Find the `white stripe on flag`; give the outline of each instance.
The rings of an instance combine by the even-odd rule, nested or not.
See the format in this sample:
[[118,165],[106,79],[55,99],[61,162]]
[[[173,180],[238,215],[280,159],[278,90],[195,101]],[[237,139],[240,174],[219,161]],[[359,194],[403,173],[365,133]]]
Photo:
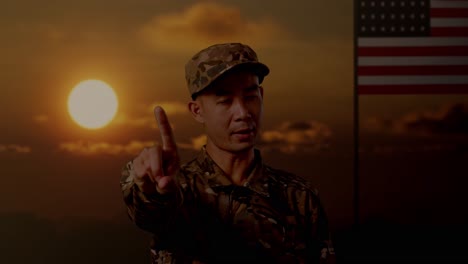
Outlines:
[[374,57],[358,57],[358,65],[361,66],[406,66],[429,65],[468,65],[468,56],[446,57],[442,56],[438,57],[407,57],[409,56],[401,57],[381,57],[378,56]]
[[449,18],[451,19],[445,18],[432,18],[431,21],[431,26],[434,27],[468,27],[468,19],[456,18]]
[[435,84],[468,84],[468,74],[463,76],[362,76],[358,77],[358,85],[402,85]]
[[358,47],[398,47],[429,46],[468,46],[468,38],[458,37],[460,38],[442,37],[400,37],[370,38],[365,37],[358,39]]
[[468,8],[468,1],[458,1],[438,0],[431,0],[431,7],[434,8]]

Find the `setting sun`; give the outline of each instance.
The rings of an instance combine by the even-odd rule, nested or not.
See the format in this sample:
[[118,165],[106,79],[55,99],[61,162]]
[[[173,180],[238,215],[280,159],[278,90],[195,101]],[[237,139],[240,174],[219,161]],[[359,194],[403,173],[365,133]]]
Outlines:
[[81,126],[90,129],[97,129],[106,126],[114,117],[117,111],[118,105],[117,97],[113,89],[109,85],[102,81],[96,80],[85,80],[74,87],[69,96],[68,101],[68,112],[74,121]]

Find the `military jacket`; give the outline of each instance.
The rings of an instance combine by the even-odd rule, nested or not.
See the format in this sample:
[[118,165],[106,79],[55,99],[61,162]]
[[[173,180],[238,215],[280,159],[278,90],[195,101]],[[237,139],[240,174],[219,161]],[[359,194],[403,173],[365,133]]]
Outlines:
[[122,171],[121,186],[130,219],[140,228],[152,234],[151,253],[152,263],[236,263],[240,262],[259,263],[334,263],[334,252],[329,233],[327,218],[317,193],[304,179],[290,173],[275,169],[263,163],[259,151],[255,149],[255,167],[243,185],[235,185],[203,148],[196,158],[182,166],[176,178],[178,191],[168,194],[145,195],[133,181],[133,166],[131,161],[126,164]]

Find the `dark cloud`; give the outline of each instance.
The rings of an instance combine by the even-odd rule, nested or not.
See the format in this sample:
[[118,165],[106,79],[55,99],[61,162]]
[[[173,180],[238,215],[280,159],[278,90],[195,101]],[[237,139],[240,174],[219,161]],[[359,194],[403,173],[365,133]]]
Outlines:
[[409,118],[400,124],[409,131],[422,132],[432,134],[461,134],[468,135],[468,104],[458,103],[442,109],[438,112],[432,113],[424,113],[414,116],[414,119]]
[[388,119],[372,118],[365,121],[364,128],[369,131],[394,133],[399,134],[410,134],[430,136],[441,135],[468,136],[468,103],[456,103],[441,107],[436,111],[426,111],[412,112],[393,120]]
[[328,125],[315,121],[300,121],[298,122],[283,122],[278,128],[267,130],[262,133],[259,146],[265,150],[270,150],[275,149],[285,153],[292,153],[304,151],[314,151],[328,148],[330,139],[332,135],[332,131]]
[[123,144],[119,143],[99,142],[92,142],[88,141],[78,140],[79,141],[68,142],[64,142],[59,145],[59,150],[70,153],[81,155],[120,155],[127,154],[136,155],[145,147],[154,145],[156,143],[153,141],[149,141],[131,140],[130,142]]

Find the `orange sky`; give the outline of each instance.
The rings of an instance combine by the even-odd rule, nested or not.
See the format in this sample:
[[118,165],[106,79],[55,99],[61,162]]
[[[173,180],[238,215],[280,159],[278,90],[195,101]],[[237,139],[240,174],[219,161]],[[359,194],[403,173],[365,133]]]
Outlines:
[[[184,79],[184,64],[195,52],[215,42],[240,41],[248,44],[256,50],[261,60],[270,67],[271,73],[265,80],[265,115],[262,146],[267,161],[308,178],[319,188],[333,224],[337,227],[349,225],[352,220],[353,58],[352,1],[276,1],[133,1],[130,6],[129,1],[45,1],[20,0],[3,2],[0,11],[0,58],[0,97],[2,128],[0,132],[0,164],[4,169],[0,199],[0,213],[26,212],[50,219],[95,219],[106,220],[125,217],[118,184],[120,167],[143,147],[149,145],[158,137],[151,108],[156,104],[166,105],[185,162],[196,153],[203,130],[185,111],[185,105],[189,98]],[[407,170],[421,172],[420,167],[404,168],[438,161],[455,169],[447,177],[453,180],[466,160],[467,130],[468,95],[452,95],[394,96],[365,96],[360,98],[360,110],[363,156],[372,160],[372,166],[363,165],[363,178],[369,182],[363,189],[368,216],[384,210],[370,200],[387,201],[381,190],[386,186],[419,185],[403,179]],[[116,91],[120,105],[116,118],[105,128],[93,131],[83,129],[72,121],[67,112],[66,101],[71,89],[85,79],[100,79],[111,85]],[[436,183],[441,175],[429,173],[438,169],[425,167],[424,173]],[[403,157],[428,157],[418,165]],[[433,127],[453,124],[447,132],[441,132]],[[419,193],[424,197],[429,196],[432,186]],[[408,187],[402,196],[408,198],[413,190]],[[401,157],[396,165],[389,155]],[[400,177],[392,179],[389,168]],[[438,158],[451,155],[451,159],[442,161]],[[279,135],[274,143],[270,135]],[[412,200],[409,205],[417,204],[420,200]],[[380,171],[384,180],[379,183]],[[441,186],[450,187],[446,181]],[[397,205],[390,202],[388,208]]]

